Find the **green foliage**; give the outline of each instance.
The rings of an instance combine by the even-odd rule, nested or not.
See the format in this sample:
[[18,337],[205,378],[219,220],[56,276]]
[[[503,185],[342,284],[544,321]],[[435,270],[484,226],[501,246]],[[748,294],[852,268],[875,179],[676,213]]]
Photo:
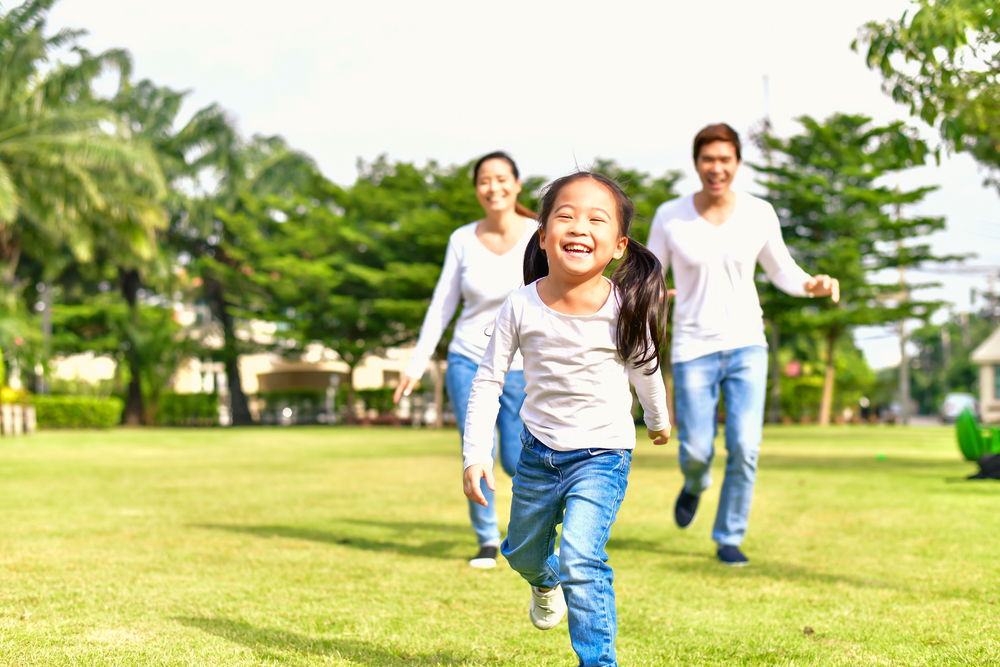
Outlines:
[[30,400],[35,407],[38,427],[42,429],[69,428],[94,428],[107,429],[120,424],[123,406],[123,402],[118,397],[97,397],[34,395]]
[[387,414],[392,412],[394,408],[393,398],[394,388],[390,387],[382,387],[384,388],[357,390],[357,397],[364,401],[366,409],[374,409],[380,414]]
[[988,337],[992,330],[989,313],[984,310],[978,313],[952,314],[946,322],[939,324],[926,324],[910,333],[910,340],[918,350],[911,360],[910,380],[911,384],[911,395],[918,403],[921,414],[933,414],[938,411],[947,393],[952,392],[975,393],[978,386],[978,366],[971,362],[969,354]]
[[165,392],[159,396],[156,417],[156,424],[167,426],[209,426],[218,424],[218,415],[219,397],[217,393],[195,393],[183,394],[171,392]]
[[777,324],[782,334],[805,331],[822,333],[825,342],[828,369],[833,372],[836,341],[850,328],[861,325],[878,325],[906,318],[928,319],[942,303],[915,299],[911,291],[928,285],[904,285],[878,282],[875,275],[881,270],[958,259],[934,255],[928,244],[913,241],[944,228],[944,218],[903,216],[902,209],[919,203],[934,187],[924,187],[909,191],[894,190],[883,182],[886,175],[923,164],[929,151],[916,132],[899,121],[879,127],[864,115],[836,114],[821,122],[804,115],[798,119],[805,131],[786,140],[764,133],[757,138],[769,157],[768,164],[754,166],[765,178],[760,180],[783,225],[783,236],[797,262],[811,275],[826,274],[839,279],[843,296],[839,304],[829,299],[817,299],[804,308],[800,299],[786,295],[770,285],[764,292],[762,306],[768,319]]
[[1000,188],[1000,98],[1000,17],[995,0],[914,0],[915,11],[906,11],[899,20],[867,23],[852,46],[856,50],[867,45],[866,60],[869,68],[879,70],[884,79],[884,88],[895,101],[907,105],[911,113],[938,128],[944,147],[968,153],[991,172],[987,182]]
[[[97,240],[128,227],[130,241],[138,241],[164,217],[157,205],[165,192],[162,170],[148,145],[131,137],[108,106],[94,96],[90,84],[107,69],[114,68],[126,77],[131,67],[129,56],[121,49],[93,55],[77,44],[81,31],[63,30],[50,37],[45,35],[47,13],[56,0],[30,0],[0,16],[0,258],[4,265],[1,282],[8,290],[15,289],[14,275],[22,252],[27,248],[38,257],[58,258],[57,250],[65,246],[78,260],[90,260]],[[50,61],[51,52],[70,48],[79,59],[74,65]]]

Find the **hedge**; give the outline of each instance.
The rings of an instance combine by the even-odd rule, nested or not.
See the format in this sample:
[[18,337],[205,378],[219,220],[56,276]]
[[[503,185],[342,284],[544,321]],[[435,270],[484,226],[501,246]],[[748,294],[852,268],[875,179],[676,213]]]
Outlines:
[[203,426],[216,425],[218,421],[218,412],[219,398],[217,393],[192,393],[188,394],[164,393],[160,395],[157,405],[156,416],[156,424],[172,426]]
[[29,400],[36,408],[37,427],[41,429],[66,428],[112,428],[120,423],[124,404],[118,397],[102,398],[98,397],[35,395]]

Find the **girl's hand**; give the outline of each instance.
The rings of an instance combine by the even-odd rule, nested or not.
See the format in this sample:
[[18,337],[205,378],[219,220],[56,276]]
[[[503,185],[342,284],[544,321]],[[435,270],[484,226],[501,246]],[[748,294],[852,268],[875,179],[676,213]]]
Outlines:
[[663,430],[657,432],[647,428],[648,437],[652,440],[654,445],[663,445],[668,443],[671,430],[670,424]]
[[463,486],[465,495],[471,500],[485,507],[489,505],[481,491],[480,482],[481,478],[485,478],[489,489],[495,491],[496,489],[495,480],[492,468],[487,467],[481,464],[472,464],[465,470]]
[[833,302],[836,303],[840,301],[840,289],[838,280],[827,275],[823,274],[812,277],[804,283],[805,291],[811,296],[831,296]]
[[419,381],[419,378],[414,378],[404,374],[401,379],[394,393],[393,398],[394,404],[398,404],[401,397],[405,395],[408,396]]

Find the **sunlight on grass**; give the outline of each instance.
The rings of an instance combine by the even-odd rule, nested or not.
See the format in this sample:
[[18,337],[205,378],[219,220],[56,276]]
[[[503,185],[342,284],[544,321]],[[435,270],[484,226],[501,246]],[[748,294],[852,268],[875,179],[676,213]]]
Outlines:
[[[545,634],[533,629],[527,619],[527,587],[503,562],[494,570],[478,572],[465,564],[476,549],[461,491],[459,444],[456,432],[402,429],[258,428],[54,433],[0,443],[0,665],[567,665],[575,663],[565,625]],[[719,486],[710,489],[692,529],[682,532],[672,525],[671,505],[681,483],[674,447],[638,446],[625,502],[608,546],[618,595],[620,660],[623,665],[1000,665],[997,507],[1000,484],[954,481],[974,471],[959,456],[951,428],[785,427],[766,430],[755,502],[746,547],[752,566],[734,571],[716,564],[710,532]],[[501,476],[498,508],[505,525],[510,481]]]

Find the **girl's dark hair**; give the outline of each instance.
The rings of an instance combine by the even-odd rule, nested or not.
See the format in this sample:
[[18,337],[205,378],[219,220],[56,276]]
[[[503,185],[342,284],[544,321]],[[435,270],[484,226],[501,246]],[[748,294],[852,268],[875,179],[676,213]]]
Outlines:
[[[473,182],[477,184],[478,178],[478,173],[482,165],[489,160],[498,159],[506,161],[510,165],[514,178],[520,181],[519,171],[513,159],[506,153],[502,151],[496,151],[483,156],[477,160],[473,168]],[[515,202],[515,211],[517,214],[530,219],[536,219],[536,214],[519,202]]]
[[[665,318],[666,288],[661,264],[655,255],[639,242],[629,238],[625,254],[610,278],[621,301],[617,323],[616,348],[622,360],[638,368],[654,360],[657,364],[644,372],[651,374],[659,369],[659,349],[665,337]],[[636,208],[617,182],[599,173],[578,172],[557,179],[547,186],[542,193],[540,203],[539,228],[544,229],[553,210],[559,192],[570,183],[584,179],[590,179],[607,189],[615,200],[620,236],[628,237]],[[528,285],[549,274],[548,258],[541,248],[539,236],[535,233],[526,248],[523,267],[524,284]]]

